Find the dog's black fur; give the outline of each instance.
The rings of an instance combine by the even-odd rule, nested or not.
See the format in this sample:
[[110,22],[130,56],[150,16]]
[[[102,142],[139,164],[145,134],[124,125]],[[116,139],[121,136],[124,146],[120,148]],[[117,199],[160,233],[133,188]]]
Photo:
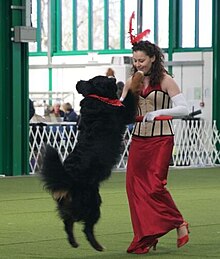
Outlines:
[[134,122],[136,111],[136,100],[135,91],[129,90],[122,106],[114,106],[96,98],[88,95],[93,94],[111,99],[117,99],[116,92],[117,88],[115,79],[104,76],[97,76],[87,81],[79,81],[76,86],[77,91],[85,97],[81,102],[81,117],[79,125],[79,132],[78,141],[74,149],[62,163],[56,150],[50,146],[46,147],[42,165],[41,176],[47,190],[51,192],[57,203],[57,208],[60,216],[64,223],[69,242],[74,247],[79,247],[74,237],[73,230],[74,222],[84,222],[84,232],[92,247],[100,252],[104,248],[99,244],[94,235],[94,226],[100,218],[100,212],[101,198],[99,192],[99,187],[101,182],[110,177],[112,168],[116,163],[119,156],[124,132],[127,124]]

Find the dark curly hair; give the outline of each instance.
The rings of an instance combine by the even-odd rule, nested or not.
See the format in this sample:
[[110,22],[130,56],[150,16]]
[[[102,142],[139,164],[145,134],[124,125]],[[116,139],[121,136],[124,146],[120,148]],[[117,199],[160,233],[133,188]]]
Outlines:
[[[147,40],[145,41],[140,41],[136,43],[133,44],[132,50],[133,52],[138,51],[143,51],[147,56],[151,57],[155,56],[155,60],[152,64],[151,70],[150,73],[150,85],[153,86],[160,84],[160,83],[164,76],[164,72],[168,74],[167,70],[164,67],[164,56],[161,49],[156,45]],[[132,72],[134,73],[138,70],[133,65]]]

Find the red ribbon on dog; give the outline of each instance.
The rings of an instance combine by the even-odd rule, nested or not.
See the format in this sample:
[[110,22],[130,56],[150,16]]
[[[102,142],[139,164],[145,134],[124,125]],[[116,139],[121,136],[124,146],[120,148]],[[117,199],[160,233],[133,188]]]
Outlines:
[[100,96],[93,94],[91,94],[86,97],[90,97],[98,99],[101,101],[114,106],[119,106],[117,107],[121,106],[124,106],[120,100],[118,99],[112,99],[105,97]]

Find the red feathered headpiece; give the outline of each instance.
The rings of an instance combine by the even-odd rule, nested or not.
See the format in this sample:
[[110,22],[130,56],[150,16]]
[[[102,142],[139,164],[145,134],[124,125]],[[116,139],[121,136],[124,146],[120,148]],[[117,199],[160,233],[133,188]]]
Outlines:
[[129,24],[129,28],[130,40],[131,44],[137,43],[138,42],[143,39],[143,37],[148,35],[150,33],[150,29],[148,29],[142,32],[137,35],[136,36],[132,34],[133,29],[132,27],[133,19],[135,19],[135,12],[133,12],[130,18]]

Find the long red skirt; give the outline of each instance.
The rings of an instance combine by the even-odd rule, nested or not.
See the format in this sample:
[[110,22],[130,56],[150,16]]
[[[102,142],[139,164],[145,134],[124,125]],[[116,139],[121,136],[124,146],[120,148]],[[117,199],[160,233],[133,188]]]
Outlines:
[[174,136],[164,136],[162,137],[144,138],[133,137],[129,152],[129,156],[127,168],[126,183],[126,187],[133,229],[134,233],[134,237],[132,242],[126,252],[132,252],[139,253],[140,249],[148,246],[157,238],[162,236],[171,230],[176,228],[182,224],[184,220],[181,214],[177,208],[170,194],[165,186],[167,182],[167,177],[174,141]]

